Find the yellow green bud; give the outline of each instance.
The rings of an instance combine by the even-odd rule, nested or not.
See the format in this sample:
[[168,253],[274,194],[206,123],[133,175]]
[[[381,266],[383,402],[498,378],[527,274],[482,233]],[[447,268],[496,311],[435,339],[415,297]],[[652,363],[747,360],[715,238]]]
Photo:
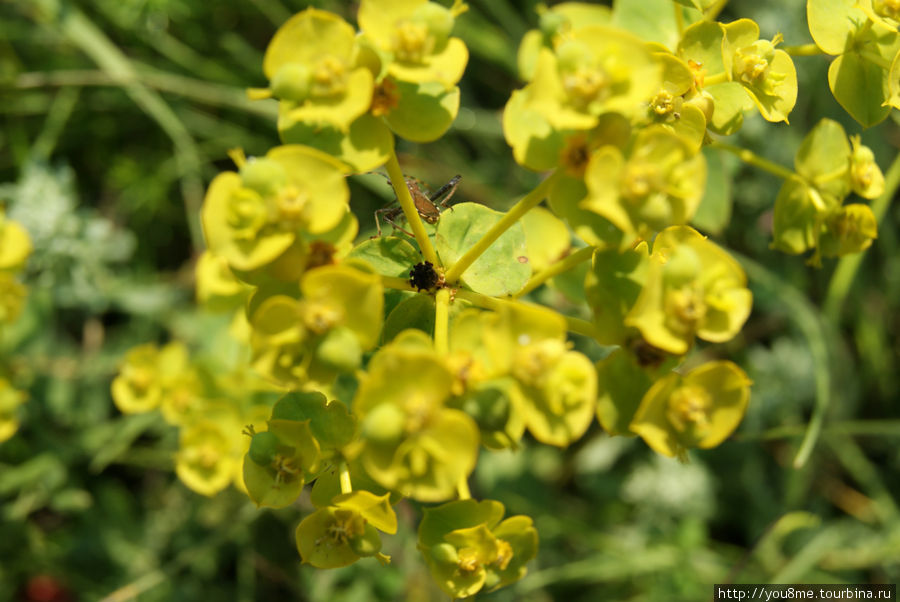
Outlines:
[[281,65],[276,72],[270,83],[273,96],[280,99],[301,102],[308,97],[311,87],[311,74],[309,66],[303,63],[296,63],[292,62]]

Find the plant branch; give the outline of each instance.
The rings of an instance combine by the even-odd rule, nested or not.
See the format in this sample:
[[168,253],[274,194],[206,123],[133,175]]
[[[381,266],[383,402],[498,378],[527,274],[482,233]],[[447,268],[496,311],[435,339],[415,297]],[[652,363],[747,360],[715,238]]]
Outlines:
[[777,164],[756,154],[749,150],[738,147],[721,141],[713,140],[710,144],[711,147],[726,151],[733,154],[746,163],[753,166],[768,172],[782,179],[788,179],[796,175],[794,171]]
[[438,258],[422,222],[408,187],[397,157],[395,149],[393,149],[386,165],[389,179],[399,203],[404,213],[424,258],[435,266],[439,266]]
[[589,246],[577,250],[533,275],[521,290],[512,297],[519,298],[530,292],[548,280],[558,275],[591,258],[595,247]]
[[520,200],[478,241],[452,266],[448,269],[445,275],[446,281],[451,284],[456,283],[464,272],[508,229],[531,209],[537,205],[545,198],[550,187],[560,172],[554,172],[533,190]]

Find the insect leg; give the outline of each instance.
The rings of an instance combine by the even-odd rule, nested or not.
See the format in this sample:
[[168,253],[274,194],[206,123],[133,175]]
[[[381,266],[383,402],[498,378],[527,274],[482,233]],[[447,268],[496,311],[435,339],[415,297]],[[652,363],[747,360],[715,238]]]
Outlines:
[[[431,196],[429,199],[433,204],[438,204],[442,207],[447,207],[447,204],[455,192],[461,179],[461,175],[456,175]],[[436,202],[446,193],[446,197],[438,203]]]

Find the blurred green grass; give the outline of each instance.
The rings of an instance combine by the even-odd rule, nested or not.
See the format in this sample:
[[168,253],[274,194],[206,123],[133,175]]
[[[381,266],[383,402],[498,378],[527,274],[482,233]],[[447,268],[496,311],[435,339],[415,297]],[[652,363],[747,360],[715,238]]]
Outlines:
[[[223,323],[197,314],[192,302],[192,264],[200,244],[196,213],[207,181],[231,165],[225,151],[236,146],[258,155],[277,143],[272,103],[246,101],[243,88],[264,85],[260,64],[265,45],[283,19],[312,4],[352,19],[356,7],[345,2],[257,0],[214,3],[191,0],[28,0],[0,4],[0,190],[11,216],[27,224],[37,244],[27,278],[32,290],[26,315],[0,340],[6,361],[30,393],[21,431],[0,449],[0,599],[26,599],[35,576],[48,575],[76,600],[200,600],[315,600],[430,599],[436,595],[414,546],[415,507],[401,506],[401,532],[387,545],[395,563],[384,569],[372,561],[330,572],[301,567],[292,541],[297,509],[258,512],[235,490],[208,500],[187,490],[170,471],[178,438],[158,417],[118,415],[107,390],[119,356],[130,346],[177,335],[200,349]],[[896,207],[891,207],[841,306],[821,311],[835,272],[834,262],[817,271],[768,249],[772,207],[779,182],[771,176],[725,161],[731,175],[732,221],[717,239],[754,262],[749,270],[756,307],[741,337],[714,350],[744,365],[755,383],[748,416],[736,436],[716,450],[697,453],[688,466],[662,460],[633,439],[609,439],[596,428],[565,453],[531,444],[520,454],[484,454],[473,481],[473,495],[499,498],[510,513],[534,516],[541,536],[541,550],[526,580],[488,600],[710,600],[713,582],[897,582],[900,578],[898,363],[900,280]],[[464,176],[457,197],[505,209],[539,179],[513,164],[500,127],[499,112],[517,82],[514,53],[521,34],[536,23],[533,1],[473,0],[457,31],[473,55],[461,85],[463,108],[453,130],[437,144],[399,144],[403,169],[426,182],[440,184],[459,172]],[[895,158],[898,134],[894,121],[861,133],[827,91],[824,57],[799,57],[800,93],[790,128],[748,118],[737,143],[788,166],[803,136],[822,116],[836,119],[871,146],[883,168]],[[734,0],[720,18],[754,17],[767,37],[780,30],[790,45],[808,43],[803,2]],[[372,211],[388,199],[380,178],[352,178],[353,206],[366,237],[373,231]],[[821,435],[802,469],[793,465],[820,386],[827,388],[828,406]]]

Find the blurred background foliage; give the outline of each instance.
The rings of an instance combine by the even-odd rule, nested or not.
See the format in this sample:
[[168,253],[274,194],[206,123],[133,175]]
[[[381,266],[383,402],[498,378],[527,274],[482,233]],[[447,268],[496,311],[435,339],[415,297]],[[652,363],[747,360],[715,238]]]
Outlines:
[[[232,167],[225,150],[238,146],[258,155],[277,143],[273,101],[248,102],[243,88],[263,85],[262,52],[280,22],[310,5],[338,12],[352,22],[356,7],[344,2],[289,0],[7,0],[0,3],[0,192],[9,216],[26,226],[36,245],[26,273],[31,291],[26,312],[0,339],[2,362],[29,395],[19,433],[0,447],[0,599],[47,600],[361,600],[430,599],[436,594],[414,545],[415,506],[400,505],[401,531],[386,545],[395,562],[386,569],[371,560],[331,572],[302,567],[292,541],[298,510],[259,511],[233,488],[209,500],[186,489],[171,471],[178,437],[157,414],[123,417],[113,408],[108,387],[123,351],[139,343],[180,338],[202,354],[223,329],[223,319],[199,314],[193,302],[193,263],[202,246],[197,216],[205,185],[218,171]],[[711,152],[725,177],[710,186],[718,211],[705,230],[745,258],[755,300],[754,313],[740,337],[715,351],[743,364],[755,383],[748,415],[737,434],[718,449],[695,453],[687,466],[659,457],[636,440],[606,437],[596,424],[585,438],[563,453],[534,443],[519,453],[484,453],[472,484],[475,498],[486,494],[505,503],[508,513],[534,516],[542,540],[527,579],[484,600],[710,600],[713,582],[900,582],[898,331],[900,316],[900,255],[897,251],[898,207],[890,208],[853,281],[829,262],[819,271],[768,249],[777,178]],[[457,33],[470,46],[471,60],[461,85],[463,109],[447,137],[428,146],[400,143],[405,172],[437,187],[459,172],[464,177],[457,197],[505,209],[540,178],[515,166],[501,132],[499,112],[516,86],[515,53],[521,34],[536,25],[535,0],[470,0],[471,11],[459,20]],[[826,84],[827,57],[796,57],[801,89],[789,127],[749,117],[736,143],[788,166],[803,136],[822,116],[839,120],[850,134],[861,132],[831,97]],[[732,0],[719,19],[754,18],[768,38],[781,31],[789,46],[810,43],[803,1]],[[390,198],[382,178],[352,177],[352,201],[365,238],[375,231],[371,212]],[[900,138],[891,118],[861,135],[884,169],[893,160]],[[824,419],[823,430],[802,468],[794,461],[816,403]],[[561,294],[550,290],[542,300],[573,312]]]

